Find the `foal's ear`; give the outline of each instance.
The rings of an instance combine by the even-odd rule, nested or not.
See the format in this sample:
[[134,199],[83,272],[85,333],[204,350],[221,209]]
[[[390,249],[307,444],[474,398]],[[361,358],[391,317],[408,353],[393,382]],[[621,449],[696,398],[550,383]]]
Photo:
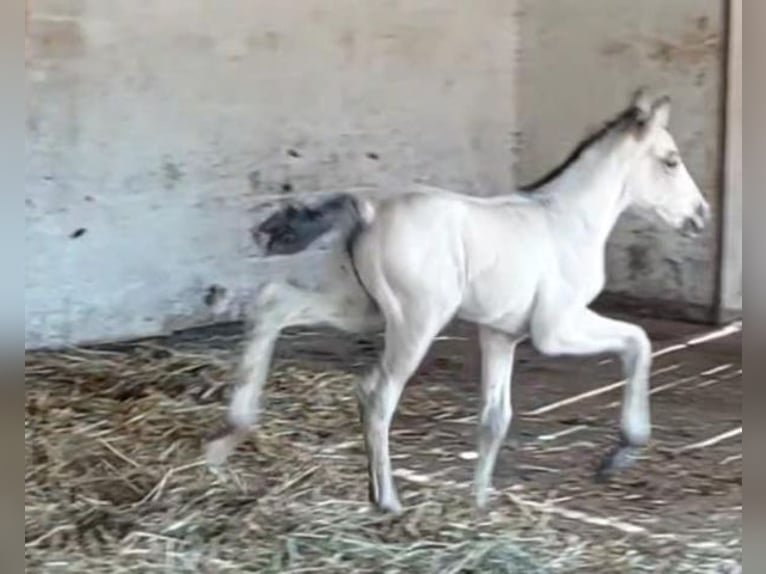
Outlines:
[[633,110],[636,121],[640,126],[646,123],[650,119],[652,111],[652,102],[649,96],[648,91],[645,87],[641,87],[633,93],[631,101],[631,106]]
[[671,108],[671,98],[666,95],[659,98],[652,106],[652,117],[651,119],[653,126],[664,128],[668,128]]

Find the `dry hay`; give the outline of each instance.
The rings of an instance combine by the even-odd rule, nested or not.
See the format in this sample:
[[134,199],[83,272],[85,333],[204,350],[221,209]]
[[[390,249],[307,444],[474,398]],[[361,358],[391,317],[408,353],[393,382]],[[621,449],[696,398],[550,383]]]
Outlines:
[[[62,572],[385,572],[504,573],[656,571],[657,564],[637,549],[635,537],[618,536],[596,543],[570,530],[559,530],[549,514],[515,505],[508,497],[497,497],[489,514],[475,515],[468,487],[412,474],[409,481],[399,479],[407,511],[397,519],[371,512],[366,502],[366,470],[351,375],[279,360],[267,388],[265,413],[259,431],[235,453],[225,474],[215,475],[201,463],[201,446],[205,436],[220,424],[233,362],[211,352],[192,352],[143,343],[124,351],[80,351],[28,354],[26,365],[26,558],[29,571]],[[426,385],[408,391],[403,410],[416,408],[425,418],[445,411],[431,399]],[[394,461],[401,469],[417,459],[418,440],[408,439],[408,450]],[[454,456],[454,466],[472,465]],[[679,562],[670,556],[665,565]]]

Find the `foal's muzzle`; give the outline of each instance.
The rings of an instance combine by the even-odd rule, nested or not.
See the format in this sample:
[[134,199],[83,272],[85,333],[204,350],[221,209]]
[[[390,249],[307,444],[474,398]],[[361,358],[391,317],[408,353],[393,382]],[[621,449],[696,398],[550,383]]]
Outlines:
[[685,219],[680,229],[683,236],[690,237],[696,237],[703,231],[705,226],[703,221],[696,217],[691,216]]
[[705,203],[700,203],[695,210],[694,214],[686,217],[681,226],[680,231],[684,236],[691,237],[696,237],[704,230],[710,218],[710,207]]

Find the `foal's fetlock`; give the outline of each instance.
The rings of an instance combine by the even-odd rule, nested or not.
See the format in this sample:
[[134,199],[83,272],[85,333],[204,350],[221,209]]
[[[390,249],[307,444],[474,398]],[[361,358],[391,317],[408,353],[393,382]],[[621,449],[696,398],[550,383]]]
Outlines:
[[617,473],[625,470],[633,466],[640,457],[645,447],[643,444],[636,444],[629,441],[624,434],[621,433],[617,444],[604,455],[597,469],[595,477],[598,482],[606,482]]
[[403,508],[396,494],[383,497],[374,503],[375,507],[381,512],[386,514],[397,515],[401,514],[403,512]]
[[205,447],[205,456],[208,466],[212,468],[218,468],[224,465],[232,452],[243,438],[244,432],[231,424],[228,424],[208,436]]
[[402,507],[399,501],[398,496],[395,492],[384,493],[379,491],[373,478],[370,478],[368,484],[368,499],[373,508],[382,513],[397,515],[402,512]]
[[480,512],[485,511],[488,505],[490,494],[491,487],[486,487],[488,488],[475,489],[474,495],[474,499],[475,509]]
[[493,490],[491,476],[488,476],[487,470],[480,465],[478,465],[474,473],[473,482],[473,493],[475,508],[482,511],[487,505],[491,494]]

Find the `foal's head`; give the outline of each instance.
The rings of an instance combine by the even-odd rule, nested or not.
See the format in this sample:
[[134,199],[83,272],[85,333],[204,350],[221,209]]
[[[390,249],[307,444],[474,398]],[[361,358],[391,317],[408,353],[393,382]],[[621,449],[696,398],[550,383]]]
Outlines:
[[625,189],[632,204],[639,209],[653,213],[684,234],[696,234],[703,230],[710,217],[710,207],[684,165],[678,148],[668,129],[671,106],[669,97],[665,96],[653,102],[640,90],[634,97],[632,108],[633,135],[637,140],[639,152],[627,175]]

